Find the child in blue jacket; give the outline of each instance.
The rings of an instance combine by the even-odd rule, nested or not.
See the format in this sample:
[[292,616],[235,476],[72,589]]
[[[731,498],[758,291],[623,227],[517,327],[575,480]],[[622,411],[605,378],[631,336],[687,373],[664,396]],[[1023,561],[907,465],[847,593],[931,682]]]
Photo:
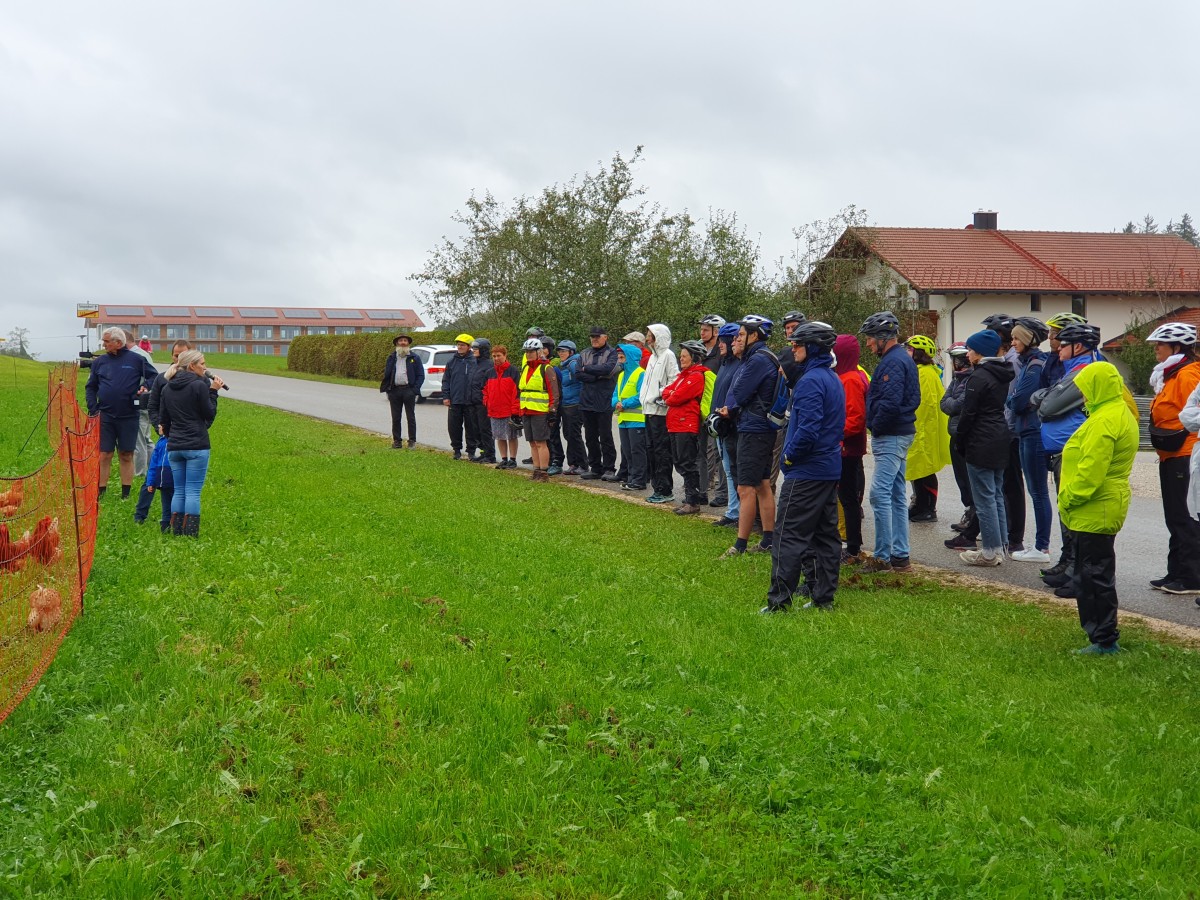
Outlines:
[[173,496],[173,478],[167,455],[167,436],[160,437],[154,448],[148,464],[148,470],[140,492],[134,515],[134,521],[139,524],[143,523],[148,516],[155,492],[160,495],[162,511],[160,529],[163,533],[167,533],[170,527],[171,507]]

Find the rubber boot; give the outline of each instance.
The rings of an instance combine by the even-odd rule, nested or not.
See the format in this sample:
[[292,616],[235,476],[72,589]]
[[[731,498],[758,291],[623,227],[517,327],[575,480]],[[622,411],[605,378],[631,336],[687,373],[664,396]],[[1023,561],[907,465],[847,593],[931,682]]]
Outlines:
[[198,538],[200,533],[200,515],[185,515],[183,521],[182,534],[189,537]]
[[170,527],[170,533],[177,536],[182,534],[184,515],[181,513],[173,513],[171,514]]

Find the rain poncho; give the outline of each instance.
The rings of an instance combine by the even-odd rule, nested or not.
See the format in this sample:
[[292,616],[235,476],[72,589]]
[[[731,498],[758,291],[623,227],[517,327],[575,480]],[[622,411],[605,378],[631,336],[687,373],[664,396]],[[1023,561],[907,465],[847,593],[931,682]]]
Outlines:
[[948,418],[940,406],[944,390],[937,368],[929,364],[917,366],[920,389],[920,403],[916,411],[915,438],[909,449],[905,477],[909,480],[916,480],[936,473],[950,463],[949,446]]

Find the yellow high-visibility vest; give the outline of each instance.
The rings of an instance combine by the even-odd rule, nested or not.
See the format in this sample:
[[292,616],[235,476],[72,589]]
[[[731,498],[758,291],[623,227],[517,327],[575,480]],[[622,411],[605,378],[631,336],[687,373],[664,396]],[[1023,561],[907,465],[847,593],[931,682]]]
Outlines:
[[[617,394],[618,400],[622,401],[638,397],[644,370],[640,368],[635,370],[633,378],[628,378],[623,370],[618,377]],[[635,422],[644,424],[646,418],[639,405],[636,409],[627,410],[622,406],[618,414],[618,423]]]
[[520,407],[524,411],[548,413],[550,397],[545,385],[542,366],[536,365],[531,368],[528,362],[523,360],[520,391]]

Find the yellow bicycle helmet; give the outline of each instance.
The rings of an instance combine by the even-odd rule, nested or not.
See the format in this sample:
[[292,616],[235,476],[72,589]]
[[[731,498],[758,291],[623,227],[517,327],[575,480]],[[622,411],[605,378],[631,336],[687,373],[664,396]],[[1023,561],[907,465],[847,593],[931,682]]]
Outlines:
[[919,334],[911,336],[906,342],[907,346],[924,351],[927,354],[932,358],[937,356],[938,351],[935,342],[929,336]]

